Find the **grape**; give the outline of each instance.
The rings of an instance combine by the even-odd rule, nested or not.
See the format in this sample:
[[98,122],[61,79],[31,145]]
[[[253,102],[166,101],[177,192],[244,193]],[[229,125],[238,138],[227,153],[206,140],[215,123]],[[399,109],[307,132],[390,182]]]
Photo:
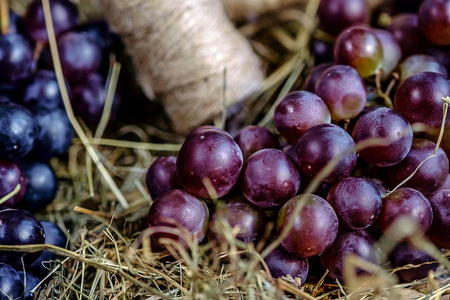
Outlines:
[[[444,130],[441,142],[440,144],[440,148],[446,153],[448,159],[450,156],[450,122],[447,122],[444,127]],[[426,132],[426,138],[436,143],[438,139],[439,135],[441,129],[440,128],[432,130]]]
[[[230,228],[238,227],[239,231],[236,236],[237,239],[246,243],[251,242],[257,242],[263,235],[266,223],[266,219],[264,211],[260,208],[250,203],[244,197],[237,197],[228,200],[221,205],[216,207],[216,211],[212,214],[209,228],[213,230],[220,219],[229,224]],[[211,237],[220,241],[222,233],[215,230]]]
[[35,67],[35,63],[33,59],[33,53],[27,41],[19,34],[0,35],[0,68],[2,71],[0,77],[0,84],[16,84],[28,78],[33,72]]
[[[198,199],[187,192],[175,189],[167,192],[162,195],[153,202],[147,217],[147,226],[157,228],[157,232],[152,237],[157,243],[164,247],[163,243],[159,242],[161,238],[168,238],[179,242],[182,246],[187,247],[186,234],[189,234],[189,238],[192,238],[199,243],[204,239],[208,225],[209,213],[208,209],[204,201]],[[177,228],[181,231],[179,236],[171,233],[164,232],[164,228]]]
[[314,125],[331,122],[331,118],[330,113],[326,105],[322,99],[313,93],[305,91],[297,91],[289,94],[282,99],[275,108],[274,117],[274,124],[280,134],[290,142],[290,143],[295,144],[305,131]]
[[412,75],[422,72],[435,72],[440,74],[447,78],[448,78],[448,73],[444,66],[437,62],[437,60],[431,56],[425,55],[416,54],[409,57],[402,62],[399,67],[400,69],[400,84],[407,78]]
[[351,136],[342,129],[336,125],[330,124],[319,124],[308,129],[299,140],[295,147],[297,165],[298,165],[303,173],[310,177],[314,177],[333,159],[338,156],[342,156],[332,172],[328,175],[324,181],[331,182],[336,182],[349,175],[353,169],[356,163],[356,159],[355,144]]
[[418,14],[419,19],[419,23],[421,27],[424,34],[431,43],[439,45],[450,45],[450,1],[446,0],[425,0],[420,7]]
[[19,207],[30,212],[35,212],[44,208],[54,200],[58,189],[58,181],[55,172],[49,164],[40,162],[28,161],[21,161],[19,164],[25,174],[27,184],[25,194],[18,204]]
[[[416,189],[427,196],[432,194],[441,188],[446,181],[449,170],[449,161],[446,155],[442,149],[439,147],[436,156],[428,160],[423,164],[412,178],[406,182],[403,186]],[[436,146],[436,144],[431,141],[423,139],[414,139],[409,153],[402,161],[395,165],[386,169],[386,183],[393,188],[414,172],[415,169],[428,157],[433,154]]]
[[280,144],[276,136],[267,129],[266,128],[252,125],[245,127],[238,131],[234,139],[240,148],[243,154],[244,160],[245,162],[249,156],[259,150],[269,148],[280,149]]
[[[338,232],[338,219],[335,212],[329,203],[322,198],[318,196],[310,194],[302,194],[291,199],[282,207],[279,213],[277,221],[277,229],[279,234],[284,233],[285,228],[292,218],[294,219],[294,225],[288,233],[286,237],[281,244],[290,253],[300,257],[310,257],[318,255],[325,251],[334,241]],[[297,206],[304,204],[298,215],[293,215]]]
[[383,48],[381,43],[377,36],[368,28],[361,26],[353,26],[341,32],[336,41],[334,48],[334,55],[336,63],[344,65],[349,65],[357,70],[360,76],[364,78],[373,75],[381,68],[383,61]]
[[[55,34],[57,36],[75,27],[78,21],[78,11],[75,5],[67,0],[50,0],[51,13]],[[48,42],[48,38],[44,15],[44,11],[41,0],[35,0],[29,4],[25,17],[25,25],[28,32],[35,41],[44,44]]]
[[383,51],[383,58],[381,68],[383,71],[383,79],[387,79],[392,72],[397,66],[402,56],[401,48],[399,44],[393,35],[393,34],[386,30],[378,29],[372,29],[372,31],[378,38],[381,44]]
[[[373,238],[368,235],[365,231],[362,230],[358,231],[345,231],[339,232],[335,241],[320,257],[322,264],[325,269],[328,269],[332,278],[342,281],[345,277],[344,270],[345,261],[349,255],[355,255],[371,263],[379,265],[381,262],[381,252],[379,248],[376,244]],[[352,266],[352,269],[356,268],[356,273],[360,274],[364,272],[355,266]]]
[[24,295],[23,300],[33,300],[35,299],[35,295],[38,295],[40,288],[39,288],[33,293],[30,291],[33,289],[39,284],[41,280],[34,275],[28,272],[18,271],[17,273],[22,280],[25,286],[24,287]]
[[[17,209],[7,209],[0,211],[0,245],[20,245],[43,244],[45,240],[45,236],[44,229],[40,222],[31,214],[25,211]],[[35,261],[39,256],[41,252],[28,253],[8,251],[0,251],[0,262],[8,263],[15,267],[22,268],[22,258],[26,266]]]
[[366,115],[368,113],[373,111],[378,108],[380,107],[376,105],[373,106],[365,106],[361,112],[355,117],[351,119],[350,120],[348,123],[344,122],[344,124],[347,126],[343,128],[350,134],[352,134],[353,131],[356,124],[362,116]]
[[26,109],[21,106],[13,104],[2,104],[0,107],[0,159],[17,160],[30,152],[33,146],[37,131],[37,124],[32,114]]
[[281,206],[298,193],[300,185],[300,176],[294,161],[280,150],[272,149],[263,149],[251,155],[244,166],[242,173],[242,177],[241,190],[243,194],[249,201],[258,206],[266,209]]
[[24,287],[22,279],[19,275],[17,271],[12,268],[11,266],[4,263],[0,263],[0,291],[1,289],[0,296],[0,300],[22,299],[24,292]]
[[403,57],[407,57],[413,54],[420,53],[425,53],[428,47],[428,43],[419,26],[419,22],[417,14],[407,13],[402,13],[404,14],[399,14],[392,18],[392,21],[387,30],[391,32],[399,43]]
[[[24,90],[24,93],[20,103],[27,108],[32,110],[37,109],[50,109],[63,108],[63,104],[57,80],[56,75],[53,71],[47,70],[38,70],[35,74],[31,80],[27,84]],[[69,89],[68,85],[65,87]]]
[[433,58],[437,60],[437,62],[444,66],[446,69],[448,74],[450,70],[450,46],[439,47],[437,46],[433,46],[428,49],[428,55],[432,56]]
[[154,161],[148,170],[146,177],[146,184],[152,198],[155,199],[164,193],[170,190],[175,189],[180,189],[181,185],[179,182],[176,171],[176,157],[172,156],[163,156]]
[[100,66],[102,59],[101,49],[99,47],[87,34],[74,32],[68,32],[60,37],[58,40],[58,48],[60,56],[62,69],[65,76],[69,82],[74,83],[85,80],[88,75],[96,72]]
[[[412,124],[420,122],[432,127],[433,128],[438,128],[441,126],[443,115],[443,97],[450,95],[450,83],[445,77],[440,74],[432,72],[421,72],[407,78],[400,86],[397,90],[394,99],[396,110],[401,114]],[[447,115],[446,121],[450,121],[450,115]]]
[[304,83],[304,90],[313,93],[315,92],[315,87],[318,80],[321,75],[325,70],[334,65],[333,63],[324,63],[317,65],[314,67],[309,71]]
[[364,0],[322,0],[319,5],[318,12],[320,23],[325,31],[336,36],[345,29],[355,24],[362,23],[369,23],[369,4]]
[[[314,57],[314,61],[315,65],[317,65],[325,63],[329,63],[333,62],[334,59],[333,55],[333,51],[334,45],[325,41],[321,40],[315,40],[312,45],[312,56]],[[310,91],[314,92],[314,89]]]
[[293,255],[286,251],[283,247],[279,246],[272,251],[269,255],[264,258],[266,264],[270,271],[271,275],[275,278],[285,277],[289,275],[293,278],[299,278],[301,283],[304,284],[308,275],[309,269],[309,264],[307,258],[300,258]]
[[185,140],[179,152],[177,160],[177,170],[178,178],[182,186],[188,191],[197,196],[205,198],[211,198],[203,182],[204,178],[208,178],[218,196],[221,197],[225,195],[233,188],[239,177],[243,163],[243,157],[242,152],[239,147],[229,134],[222,131],[224,130],[206,129],[193,132]]
[[431,226],[427,234],[431,241],[439,247],[447,249],[450,249],[450,189],[444,189],[429,198],[433,211],[433,221]]
[[383,198],[383,202],[380,214],[377,221],[377,224],[385,234],[389,229],[393,222],[398,218],[402,216],[410,218],[417,222],[419,231],[415,234],[421,233],[423,234],[427,231],[431,224],[433,216],[431,205],[427,198],[420,192],[412,188],[402,187]]
[[83,24],[77,27],[76,30],[78,32],[82,32],[86,34],[92,38],[101,49],[103,53],[107,53],[111,51],[113,40],[112,33],[110,32],[108,23],[102,20],[97,21],[91,21]]
[[20,167],[16,164],[11,162],[1,161],[0,159],[0,198],[5,196],[9,193],[13,191],[18,184],[22,185],[20,191],[14,196],[7,201],[1,204],[1,208],[13,206],[19,202],[24,196],[25,192],[27,188],[27,181],[24,173]]
[[359,151],[361,157],[368,162],[374,165],[383,167],[393,165],[401,161],[409,152],[412,144],[413,136],[413,132],[411,126],[405,118],[394,110],[385,108],[379,108],[362,116],[355,125],[352,135],[356,143],[362,142],[366,140],[375,139],[383,139],[387,144],[383,144],[378,146],[372,145]]
[[[56,224],[52,222],[48,221],[41,221],[45,234],[45,244],[49,245],[53,245],[62,248],[66,248],[68,240],[66,235],[62,229]],[[27,269],[27,271],[31,271],[32,273],[40,278],[44,278],[48,273],[50,269],[50,262],[57,259],[59,256],[53,253],[48,250],[44,250],[34,262]]]
[[37,133],[35,138],[34,145],[31,155],[36,158],[43,161],[47,161],[54,157],[60,156],[67,152],[75,133],[68,117],[65,111],[61,109],[56,109],[50,110],[44,109],[40,109],[35,112],[35,120],[37,124]]
[[315,92],[327,105],[330,111],[332,120],[339,121],[352,118],[358,115],[363,109],[367,100],[367,93],[363,81],[356,70],[349,66],[339,65],[335,65],[324,71],[317,81]]
[[380,193],[376,186],[372,182],[367,179],[358,177],[349,177],[343,179],[332,187],[327,197],[327,201],[329,202],[338,216],[340,227],[358,230],[370,226],[376,219],[381,209],[382,202]]
[[[417,265],[421,264],[435,261],[431,256],[420,250],[414,248],[413,246],[406,242],[402,242],[397,245],[394,249],[390,255],[390,259],[394,267],[402,267],[408,265]],[[403,282],[411,282],[417,279],[425,278],[430,270],[435,271],[439,265],[437,262],[432,264],[425,264],[419,267],[403,269],[396,272],[397,274]]]

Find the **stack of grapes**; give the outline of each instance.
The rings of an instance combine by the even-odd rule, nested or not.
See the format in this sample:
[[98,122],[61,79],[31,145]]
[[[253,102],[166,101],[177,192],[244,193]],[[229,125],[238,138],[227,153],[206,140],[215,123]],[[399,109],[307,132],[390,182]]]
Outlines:
[[[292,92],[279,101],[274,112],[273,123],[281,138],[264,127],[252,126],[243,128],[233,137],[224,130],[210,126],[200,127],[188,135],[176,157],[160,157],[149,167],[146,184],[154,200],[146,220],[153,233],[152,238],[154,246],[164,248],[165,242],[173,238],[186,248],[191,241],[200,242],[207,236],[210,242],[224,243],[223,232],[214,231],[219,220],[227,221],[230,227],[238,227],[236,239],[253,244],[262,238],[267,219],[276,214],[276,231],[273,237],[282,236],[281,245],[264,259],[274,277],[289,275],[305,281],[308,273],[308,260],[319,256],[322,266],[329,271],[333,279],[343,279],[344,260],[350,253],[374,264],[380,264],[382,255],[377,239],[383,234],[398,242],[398,246],[387,254],[393,267],[434,262],[434,258],[413,246],[402,232],[413,231],[415,238],[423,237],[441,249],[450,249],[450,196],[449,173],[450,135],[446,134],[442,142],[443,149],[435,144],[441,125],[446,123],[446,132],[450,131],[449,117],[443,121],[445,97],[450,96],[450,83],[447,79],[450,56],[450,0],[400,1],[387,1],[371,11],[366,0],[321,0],[318,12],[321,27],[330,37],[337,36],[333,43],[317,41],[312,45],[317,64],[310,72],[301,91]],[[428,271],[437,269],[437,263],[429,263],[417,268],[401,270],[397,274],[402,281],[409,281],[425,277]],[[215,209],[207,206],[204,199],[223,199]],[[378,20],[388,22],[387,28],[381,29]],[[397,224],[410,224],[412,228],[402,228]],[[374,19],[369,26],[371,12]]]
[[[1,201],[0,210],[0,244],[6,245],[50,244],[65,248],[67,243],[67,237],[57,225],[51,222],[38,220],[31,214],[42,209],[54,199],[57,192],[58,184],[56,175],[49,163],[50,158],[65,155],[74,135],[74,131],[65,111],[50,55],[42,1],[36,0],[31,2],[24,17],[20,17],[10,10],[8,20],[3,19],[0,38],[0,104],[0,195]],[[95,22],[78,25],[78,14],[77,7],[67,0],[50,0],[51,12],[62,67],[67,87],[70,91],[72,104],[75,112],[88,125],[95,124],[100,119],[106,96],[105,89],[105,73],[109,65],[109,55],[112,45],[112,37],[105,22]],[[2,252],[0,254],[0,299],[35,299],[30,292],[39,281],[46,276],[51,268],[50,262],[57,257],[50,252],[46,251],[27,254],[18,252]],[[9,14],[1,12],[2,17]],[[26,280],[23,276],[26,269]]]

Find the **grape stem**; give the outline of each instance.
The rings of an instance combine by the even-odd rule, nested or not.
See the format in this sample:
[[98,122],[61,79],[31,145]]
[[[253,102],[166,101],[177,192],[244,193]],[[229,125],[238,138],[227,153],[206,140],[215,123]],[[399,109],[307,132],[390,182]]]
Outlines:
[[384,101],[384,105],[389,108],[392,109],[394,108],[393,102],[389,96],[389,94],[396,80],[396,76],[394,74],[394,78],[390,83],[388,87],[385,92],[382,91],[381,84],[381,78],[383,74],[383,72],[380,68],[375,74],[375,82],[378,96],[382,98]]
[[22,187],[20,184],[17,184],[15,188],[10,192],[1,198],[0,199],[0,205],[6,202],[19,193]]
[[9,10],[8,1],[6,0],[0,0],[0,26],[1,34],[4,35],[9,33],[10,18],[9,17]]

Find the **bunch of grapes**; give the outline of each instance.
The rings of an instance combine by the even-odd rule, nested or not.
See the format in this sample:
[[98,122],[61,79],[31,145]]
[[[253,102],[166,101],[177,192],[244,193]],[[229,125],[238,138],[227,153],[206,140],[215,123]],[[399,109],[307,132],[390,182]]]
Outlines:
[[[32,213],[42,209],[55,199],[58,187],[58,180],[49,162],[50,158],[63,156],[67,152],[74,134],[74,130],[64,108],[64,104],[53,65],[43,7],[41,0],[35,0],[30,3],[24,16],[19,16],[12,10],[0,13],[10,18],[2,18],[0,41],[0,135],[0,245],[50,244],[66,248],[67,238],[64,232],[53,222],[39,221]],[[71,97],[71,105],[77,115],[89,126],[98,122],[101,116],[106,97],[105,85],[114,38],[110,32],[106,22],[100,21],[82,24],[78,24],[78,11],[76,6],[68,0],[50,0],[50,7],[58,50],[66,86]],[[28,253],[0,251],[0,299],[34,299],[34,295],[29,292],[51,271],[51,261],[58,257],[47,250],[42,252]],[[113,109],[117,109],[118,102],[115,98]],[[2,4],[3,9],[9,9]]]
[[[344,261],[351,253],[373,264],[380,264],[382,255],[377,239],[382,233],[399,243],[388,255],[394,267],[435,261],[426,253],[413,247],[407,237],[399,235],[398,224],[414,224],[415,237],[423,237],[441,249],[450,249],[450,193],[449,174],[450,134],[444,134],[440,147],[436,144],[442,124],[450,129],[445,107],[450,95],[448,72],[450,65],[450,0],[400,1],[385,1],[372,10],[366,0],[321,0],[318,11],[321,30],[327,33],[329,41],[314,40],[311,48],[317,61],[304,82],[304,90],[295,91],[280,99],[274,111],[273,124],[277,132],[258,126],[243,127],[233,138],[227,131],[209,125],[200,127],[188,135],[177,156],[160,157],[149,168],[146,181],[153,200],[147,219],[154,245],[163,249],[174,239],[186,248],[191,243],[200,243],[206,238],[211,242],[224,243],[223,233],[216,230],[219,220],[226,221],[231,228],[238,227],[236,239],[248,243],[257,243],[265,234],[265,225],[275,214],[276,232],[271,232],[272,240],[280,237],[281,245],[264,258],[274,278],[289,275],[306,281],[309,260],[318,257],[333,279],[344,279]],[[416,268],[403,270],[397,274],[402,281],[409,281],[426,276],[427,272],[438,268],[435,262]],[[207,199],[221,199],[214,208]],[[367,271],[357,268],[356,272],[361,275]],[[407,218],[412,223],[400,223]]]

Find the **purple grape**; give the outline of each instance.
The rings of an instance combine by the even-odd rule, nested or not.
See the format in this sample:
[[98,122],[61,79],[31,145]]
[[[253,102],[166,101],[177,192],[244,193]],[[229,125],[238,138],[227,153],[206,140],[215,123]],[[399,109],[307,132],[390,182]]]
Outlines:
[[[443,75],[432,72],[422,72],[408,77],[400,86],[397,90],[395,96],[395,104],[396,110],[404,116],[411,124],[418,123],[423,123],[434,128],[438,128],[441,126],[443,115],[443,101],[442,97],[447,97],[450,93],[450,83]],[[450,121],[450,115],[447,115],[446,121]]]
[[[314,59],[315,66],[320,64],[333,62],[334,59],[333,54],[333,44],[322,40],[315,40],[312,45],[312,51],[311,49]],[[310,91],[314,92],[314,89]]]
[[[47,70],[38,70],[35,74],[31,80],[27,84],[24,90],[23,98],[21,99],[20,103],[27,108],[32,110],[37,109],[50,109],[63,108],[63,104],[60,91],[56,77],[56,75],[53,71]],[[67,89],[69,87],[66,85]]]
[[258,206],[267,209],[278,207],[284,204],[298,192],[300,185],[300,176],[294,161],[280,150],[272,149],[263,149],[251,155],[244,166],[242,173],[242,177],[241,190],[243,194],[249,201]]
[[[325,251],[334,241],[338,232],[338,219],[335,212],[329,203],[321,197],[310,194],[302,194],[291,199],[282,207],[279,213],[277,221],[277,230],[280,235],[292,218],[294,218],[294,224],[281,244],[289,252],[294,255],[301,257],[310,257],[318,255]],[[294,215],[297,205],[305,204],[300,210],[300,214]]]
[[418,14],[419,18],[419,23],[424,34],[431,43],[438,45],[450,45],[450,1],[446,0],[425,0],[420,7]]
[[308,275],[309,269],[309,264],[307,258],[300,258],[291,254],[285,250],[281,245],[272,251],[269,255],[264,258],[265,263],[269,269],[271,274],[274,278],[278,278],[289,275],[295,279],[299,277],[301,284],[304,284]]
[[[43,244],[45,240],[45,236],[44,229],[40,222],[31,214],[25,211],[17,209],[6,209],[1,211],[0,212],[0,244],[5,245],[22,245]],[[22,257],[26,267],[38,258],[41,252],[28,253],[8,251],[0,251],[0,262],[9,263],[11,266],[21,268],[22,266]]]
[[428,49],[428,50],[427,54],[437,60],[437,62],[445,67],[447,71],[447,75],[450,71],[450,46],[439,47],[437,46],[433,46]]
[[9,265],[4,263],[0,263],[0,291],[1,289],[0,296],[0,300],[22,299],[24,292],[24,288],[23,281],[21,277],[16,270]]
[[[230,228],[239,227],[239,231],[236,236],[237,239],[246,243],[253,242],[257,242],[263,235],[266,223],[266,217],[264,211],[260,208],[250,203],[244,197],[237,197],[228,200],[222,205],[216,207],[216,209],[212,215],[209,227],[210,229],[214,228],[221,218],[225,222],[229,224]],[[221,232],[214,232],[209,236],[220,241],[221,241]]]
[[355,150],[355,144],[350,135],[341,128],[336,125],[330,124],[319,124],[308,129],[298,141],[295,147],[297,164],[303,173],[310,177],[314,177],[333,159],[338,156],[342,156],[332,172],[328,175],[324,181],[329,182],[336,182],[349,175],[352,171],[356,163],[357,156]]
[[327,200],[331,205],[335,211],[338,217],[340,226],[343,228],[347,228],[357,230],[365,228],[371,225],[376,219],[381,209],[382,202],[380,193],[376,186],[372,182],[367,179],[359,177],[348,177],[335,184],[328,193]]
[[[436,156],[430,159],[423,164],[412,178],[403,185],[405,187],[410,187],[418,190],[427,196],[431,195],[442,187],[446,180],[449,172],[449,161],[444,151],[440,147],[436,155]],[[407,156],[399,163],[386,169],[386,182],[391,187],[395,187],[401,182],[414,172],[415,169],[428,157],[433,154],[436,146],[436,144],[431,141],[423,139],[414,139],[412,145],[411,149]]]
[[315,125],[325,123],[330,123],[331,119],[330,112],[322,99],[313,93],[305,91],[297,91],[289,94],[282,99],[275,108],[274,117],[274,124],[280,134],[290,142],[290,143],[295,144],[305,131]]
[[399,44],[392,33],[386,30],[378,29],[372,29],[372,31],[378,38],[381,43],[383,50],[383,58],[381,68],[383,71],[383,79],[387,79],[395,68],[396,68],[402,56],[401,48]]
[[[335,241],[320,257],[324,269],[328,269],[332,278],[342,281],[345,277],[344,270],[345,261],[349,255],[355,255],[366,261],[375,264],[380,265],[381,261],[381,252],[379,248],[376,244],[373,238],[368,235],[363,229],[359,231],[345,231],[339,232]],[[363,273],[362,269],[357,268],[355,273],[359,274]]]
[[40,288],[38,288],[34,293],[30,292],[39,284],[41,280],[39,278],[32,274],[28,272],[18,271],[17,273],[22,280],[25,286],[24,287],[24,293],[23,300],[33,300],[35,299],[35,295],[38,295]]
[[[67,0],[50,0],[51,12],[52,19],[55,32],[55,35],[58,36],[67,31],[75,27],[78,21],[78,10],[74,4]],[[44,11],[41,0],[35,0],[28,6],[25,18],[25,25],[28,32],[35,41],[44,44],[48,43],[48,37],[44,15]]]
[[14,196],[0,206],[2,208],[14,206],[16,204],[23,198],[27,189],[27,181],[24,173],[20,167],[15,163],[3,161],[0,160],[0,198],[5,196],[9,193],[13,191],[18,184],[22,185],[20,191]]
[[416,221],[419,230],[416,234],[422,233],[423,235],[429,228],[433,218],[433,213],[429,200],[420,192],[411,188],[404,187],[398,189],[387,196],[383,198],[382,208],[377,221],[377,224],[385,234],[389,230],[394,221],[401,217],[408,217]]
[[450,189],[443,189],[429,198],[433,211],[433,221],[431,226],[427,234],[431,241],[439,247],[447,249],[450,249]]
[[[162,195],[153,202],[147,217],[147,223],[149,227],[154,227],[158,231],[151,237],[161,246],[165,247],[159,240],[162,238],[167,238],[175,240],[185,247],[188,245],[186,239],[192,238],[199,243],[204,239],[208,225],[209,213],[208,209],[204,201],[198,199],[187,192],[180,190],[170,190]],[[163,228],[177,228],[181,231],[179,236],[172,233],[165,232]],[[189,234],[188,237],[184,234]]]
[[162,156],[155,160],[149,168],[146,177],[146,184],[152,198],[155,199],[164,193],[170,190],[175,189],[180,189],[181,185],[179,182],[176,171],[176,157],[172,156]]
[[239,147],[229,134],[222,130],[210,129],[197,130],[189,135],[184,142],[179,152],[177,160],[177,172],[178,178],[181,184],[186,190],[199,197],[207,198],[211,197],[203,182],[204,178],[208,178],[218,197],[224,196],[233,188],[239,177],[243,163],[243,157],[242,152]]
[[324,71],[335,64],[332,63],[324,63],[317,65],[314,67],[309,71],[304,83],[304,90],[313,93],[315,92],[315,87],[318,80]]
[[320,23],[325,31],[334,35],[338,35],[340,32],[349,27],[356,24],[369,22],[369,7],[367,1],[363,0],[322,0],[319,5],[318,12]]
[[28,43],[21,35],[17,34],[0,35],[0,68],[2,71],[0,77],[0,83],[12,85],[19,83],[29,77],[35,69],[35,63],[33,57],[33,52]]
[[376,73],[381,68],[383,61],[383,48],[381,42],[372,30],[369,28],[361,26],[352,26],[341,32],[336,41],[334,48],[334,55],[336,63],[344,65],[349,65],[357,70],[360,76],[364,78],[368,77]]
[[335,65],[323,72],[316,84],[315,92],[327,105],[330,111],[332,120],[339,121],[352,118],[358,115],[363,109],[367,100],[367,92],[363,81],[356,70],[349,66],[339,65]]
[[435,72],[440,74],[447,78],[448,78],[448,73],[444,66],[439,63],[436,59],[427,55],[423,55],[418,54],[410,56],[406,59],[399,65],[400,71],[400,84],[407,78],[412,75],[422,72]]
[[113,42],[112,32],[111,34],[107,21],[99,20],[97,21],[91,21],[83,24],[77,27],[75,31],[85,33],[92,38],[101,49],[103,53],[107,53],[111,50]]
[[276,136],[267,129],[266,128],[252,125],[245,127],[238,131],[234,139],[240,148],[243,154],[244,161],[248,160],[248,157],[257,151],[263,149],[269,148],[280,149],[280,145],[279,141]]
[[[420,250],[414,248],[413,246],[406,242],[402,242],[397,245],[394,249],[390,255],[390,259],[394,267],[402,267],[408,265],[418,265],[435,261],[431,256]],[[403,282],[411,282],[415,280],[427,277],[428,272],[431,270],[435,271],[439,265],[437,262],[432,264],[425,264],[419,267],[403,269],[396,272],[396,273],[400,278]]]
[[374,165],[383,167],[393,165],[401,161],[409,152],[412,144],[413,136],[413,132],[411,127],[407,120],[402,115],[391,109],[383,107],[368,113],[361,117],[355,125],[352,135],[355,142],[358,143],[372,139],[383,139],[387,144],[382,143],[378,146],[372,145],[359,151],[361,157],[368,162]]
[[419,22],[417,14],[407,13],[403,13],[395,16],[392,21],[387,30],[391,32],[399,43],[403,57],[407,57],[413,54],[420,53],[425,53],[428,47],[428,43],[419,26]]

